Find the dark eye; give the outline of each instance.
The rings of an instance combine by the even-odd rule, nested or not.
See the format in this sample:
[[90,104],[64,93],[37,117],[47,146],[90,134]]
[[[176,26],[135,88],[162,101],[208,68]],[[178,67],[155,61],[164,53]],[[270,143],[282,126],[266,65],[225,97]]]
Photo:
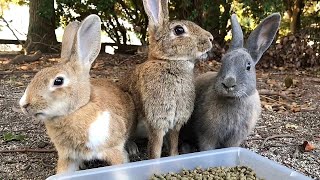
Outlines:
[[251,63],[249,61],[246,65],[246,69],[248,72],[251,68]]
[[63,84],[64,80],[64,78],[62,77],[57,77],[54,81],[54,86],[61,86]]
[[180,35],[184,33],[185,33],[185,31],[183,27],[179,25],[175,27],[174,30],[174,31],[176,35]]

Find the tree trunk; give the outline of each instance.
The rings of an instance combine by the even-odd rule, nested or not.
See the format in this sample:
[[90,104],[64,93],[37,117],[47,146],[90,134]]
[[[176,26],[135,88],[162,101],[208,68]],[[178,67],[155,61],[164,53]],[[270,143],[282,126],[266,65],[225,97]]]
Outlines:
[[301,19],[300,19],[304,6],[303,0],[295,0],[292,11],[292,15],[290,25],[290,29],[292,34],[293,34],[297,33],[300,29],[301,25]]
[[303,11],[304,5],[304,0],[293,0],[295,1],[289,0],[284,0],[283,2],[286,8],[287,13],[290,19],[290,30],[292,34],[294,34],[298,32],[300,30],[301,26],[301,15]]
[[27,40],[25,44],[26,52],[28,53],[39,50],[44,53],[47,52],[56,52],[59,50],[54,48],[57,44],[55,32],[55,17],[54,4],[54,0],[30,0],[29,5],[29,15],[30,15],[28,31]]

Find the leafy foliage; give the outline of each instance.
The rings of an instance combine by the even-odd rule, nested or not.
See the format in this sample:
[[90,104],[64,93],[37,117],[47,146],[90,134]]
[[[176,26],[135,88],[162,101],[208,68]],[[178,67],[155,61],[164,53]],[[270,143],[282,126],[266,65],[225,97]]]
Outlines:
[[170,14],[172,18],[181,19],[185,19],[190,20],[197,23],[198,25],[211,32],[215,38],[216,41],[220,44],[224,44],[224,38],[227,34],[228,30],[228,22],[230,15],[231,11],[230,11],[232,3],[227,0],[219,0],[215,1],[209,0],[178,0],[174,1],[170,1]]
[[8,9],[9,8],[9,4],[11,3],[14,4],[23,5],[27,3],[25,0],[0,0],[0,16],[1,16],[3,15],[3,11]]
[[135,32],[138,36],[144,45],[146,41],[147,17],[143,10],[142,0],[89,0],[85,1],[65,0],[57,0],[57,5],[56,14],[61,18],[59,23],[66,25],[69,21],[76,20],[80,21],[90,14],[98,14],[102,20],[102,29],[107,33],[109,37],[119,45],[123,44],[127,44],[130,39],[128,32],[129,31]]
[[25,139],[26,137],[24,135],[18,134],[14,134],[10,132],[3,134],[3,140],[7,142],[12,141],[21,141]]

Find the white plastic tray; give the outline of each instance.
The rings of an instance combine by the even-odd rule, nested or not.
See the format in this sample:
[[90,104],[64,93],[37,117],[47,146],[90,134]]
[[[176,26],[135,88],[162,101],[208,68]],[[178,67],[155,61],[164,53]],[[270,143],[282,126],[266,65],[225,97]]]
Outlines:
[[48,180],[90,180],[148,180],[153,174],[158,173],[156,174],[171,172],[180,172],[183,168],[188,169],[192,169],[199,166],[203,168],[222,166],[230,167],[240,165],[251,167],[256,173],[258,177],[268,180],[308,180],[311,179],[297,172],[277,163],[246,149],[236,147],[238,148],[228,148],[182,155],[173,157],[169,157],[153,160],[148,160],[124,164],[79,171],[72,173],[68,173],[49,177]]

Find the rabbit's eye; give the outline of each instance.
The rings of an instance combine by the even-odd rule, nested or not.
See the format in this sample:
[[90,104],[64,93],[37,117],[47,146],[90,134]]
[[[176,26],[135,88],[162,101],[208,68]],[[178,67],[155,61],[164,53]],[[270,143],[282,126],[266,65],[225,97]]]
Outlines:
[[249,71],[251,68],[251,63],[249,61],[246,66],[246,70]]
[[185,31],[183,27],[179,25],[175,27],[174,30],[174,31],[176,35],[180,35],[184,33],[185,33]]
[[57,86],[61,86],[63,84],[64,80],[64,78],[62,77],[57,77],[54,81],[54,85]]

